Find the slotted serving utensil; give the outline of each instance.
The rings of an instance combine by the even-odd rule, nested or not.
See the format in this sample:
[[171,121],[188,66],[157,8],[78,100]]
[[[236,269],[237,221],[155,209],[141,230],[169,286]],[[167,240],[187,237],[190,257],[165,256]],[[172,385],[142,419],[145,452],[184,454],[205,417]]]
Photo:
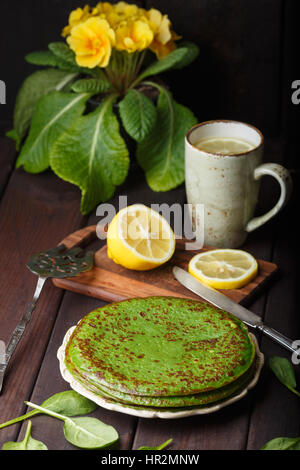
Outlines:
[[0,393],[1,393],[5,371],[12,356],[22,336],[35,308],[45,282],[49,278],[58,278],[73,277],[92,268],[94,263],[94,253],[90,250],[83,256],[83,250],[77,246],[68,249],[62,244],[57,247],[52,249],[34,254],[30,257],[29,261],[26,265],[32,273],[38,275],[38,279],[33,299],[29,304],[25,312],[20,321],[14,330],[12,335],[6,347],[5,353],[0,355]]

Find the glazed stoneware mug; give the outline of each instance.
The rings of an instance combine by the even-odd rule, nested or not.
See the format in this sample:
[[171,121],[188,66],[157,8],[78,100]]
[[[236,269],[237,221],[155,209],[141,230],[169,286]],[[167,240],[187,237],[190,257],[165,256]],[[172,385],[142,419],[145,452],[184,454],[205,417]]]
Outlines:
[[[204,232],[204,245],[227,248],[236,248],[243,244],[248,234],[265,223],[278,213],[287,202],[292,189],[292,181],[288,170],[276,163],[268,163],[262,164],[263,152],[263,134],[253,126],[245,123],[227,120],[215,120],[198,124],[188,131],[185,140],[185,165],[187,201],[190,205],[193,228],[197,235],[200,229]],[[258,198],[260,178],[265,175],[272,176],[279,182],[281,190],[280,198],[274,207],[265,214],[258,217],[253,217]],[[243,153],[225,155],[218,153],[210,153],[197,147],[198,142],[207,139],[240,139],[250,143],[249,149]],[[202,204],[202,211],[195,210],[198,206]],[[200,215],[203,220],[199,220]]]

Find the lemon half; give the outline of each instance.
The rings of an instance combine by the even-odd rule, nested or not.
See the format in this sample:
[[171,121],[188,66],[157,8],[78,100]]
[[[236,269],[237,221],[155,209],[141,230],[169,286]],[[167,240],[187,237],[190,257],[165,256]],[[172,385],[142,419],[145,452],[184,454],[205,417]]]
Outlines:
[[188,268],[189,272],[196,278],[203,283],[217,289],[237,289],[247,284],[257,275],[258,269],[258,265],[256,259],[251,255],[243,250],[225,249],[216,249],[200,253],[196,255],[190,260]]
[[128,269],[139,270],[149,270],[157,267],[168,261],[172,256],[175,250],[175,235],[166,219],[162,217],[159,213],[142,204],[134,204],[123,209],[118,212],[109,225],[107,233],[107,255],[115,262],[123,266]]

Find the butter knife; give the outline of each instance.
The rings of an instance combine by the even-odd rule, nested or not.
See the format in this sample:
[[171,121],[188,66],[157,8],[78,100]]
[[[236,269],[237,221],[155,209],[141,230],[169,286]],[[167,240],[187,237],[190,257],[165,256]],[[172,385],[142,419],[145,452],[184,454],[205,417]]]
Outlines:
[[247,325],[260,331],[291,352],[299,352],[298,341],[295,342],[274,329],[264,324],[260,317],[241,305],[235,302],[220,292],[210,287],[203,284],[186,271],[179,267],[175,266],[173,269],[173,273],[176,279],[185,287],[212,304],[234,315],[241,320]]

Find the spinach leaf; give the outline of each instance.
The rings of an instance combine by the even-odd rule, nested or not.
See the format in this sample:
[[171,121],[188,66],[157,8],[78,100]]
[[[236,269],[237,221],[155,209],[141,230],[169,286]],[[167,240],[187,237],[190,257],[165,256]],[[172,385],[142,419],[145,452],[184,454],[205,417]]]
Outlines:
[[70,418],[61,414],[51,411],[30,402],[24,402],[29,406],[56,418],[64,421],[64,434],[67,441],[80,448],[87,449],[98,449],[109,446],[117,441],[119,436],[116,430],[111,426],[107,425],[96,418],[88,417]]
[[281,438],[276,438],[266,443],[261,449],[262,450],[300,450],[300,438],[293,438],[279,437]]
[[170,439],[165,442],[155,447],[151,447],[143,446],[137,449],[140,450],[161,450],[168,446],[172,441],[172,439]]
[[[73,390],[61,392],[53,395],[44,401],[41,406],[51,411],[63,414],[67,416],[76,416],[88,414],[94,411],[98,407],[95,403],[79,394]],[[32,410],[26,414],[4,423],[0,425],[0,429],[24,420],[38,414],[42,412],[38,410]]]
[[87,417],[83,417],[79,418],[66,418],[64,426],[64,434],[66,439],[72,444],[78,447],[88,449],[99,449],[115,443],[118,439],[118,433],[113,427],[106,424],[95,418]]
[[288,359],[281,357],[276,356],[272,356],[269,360],[269,364],[271,369],[279,381],[284,385],[290,390],[297,395],[300,396],[300,393],[295,389],[297,385],[294,370],[292,365]]
[[24,440],[20,442],[15,442],[9,441],[5,443],[2,447],[2,450],[35,450],[48,450],[47,446],[43,443],[31,437],[31,430],[32,424],[29,420]]
[[88,414],[94,411],[98,407],[95,403],[73,390],[61,392],[53,395],[43,402],[42,406],[46,408],[51,411],[57,412],[67,416],[75,416]]

